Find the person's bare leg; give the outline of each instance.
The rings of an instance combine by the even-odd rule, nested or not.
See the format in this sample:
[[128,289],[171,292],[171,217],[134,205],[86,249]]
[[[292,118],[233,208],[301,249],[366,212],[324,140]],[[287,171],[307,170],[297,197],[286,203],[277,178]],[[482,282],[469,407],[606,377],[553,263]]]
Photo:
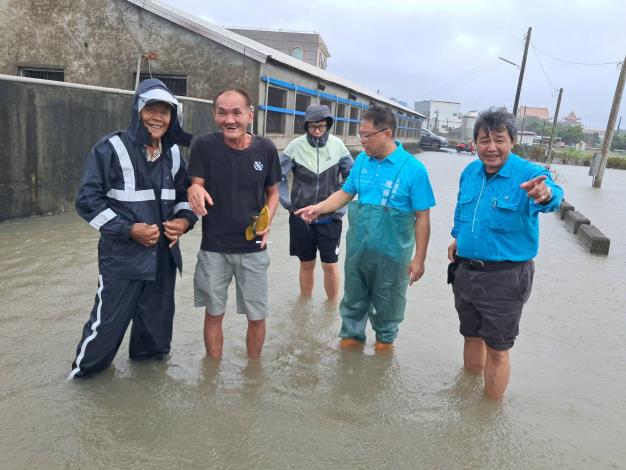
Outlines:
[[314,284],[314,271],[316,260],[309,261],[300,261],[300,271],[299,275],[300,289],[301,296],[306,297],[311,297],[312,295]]
[[328,300],[335,303],[339,300],[340,279],[340,273],[338,263],[326,263],[322,262],[322,266],[324,273],[324,286]]
[[479,337],[464,337],[464,349],[463,353],[464,361],[464,367],[468,370],[475,373],[483,373],[485,367],[486,355],[486,346],[484,340]]
[[248,326],[246,339],[247,353],[250,358],[256,358],[260,357],[264,342],[266,329],[265,324],[265,319],[256,321],[248,320]]
[[204,338],[206,351],[208,356],[214,359],[218,359],[222,357],[223,347],[223,337],[222,322],[224,314],[216,316],[209,315],[209,313],[205,311],[204,332]]
[[498,351],[487,347],[484,375],[485,388],[485,392],[489,397],[498,399],[502,397],[507,387],[510,376],[510,364],[509,351]]

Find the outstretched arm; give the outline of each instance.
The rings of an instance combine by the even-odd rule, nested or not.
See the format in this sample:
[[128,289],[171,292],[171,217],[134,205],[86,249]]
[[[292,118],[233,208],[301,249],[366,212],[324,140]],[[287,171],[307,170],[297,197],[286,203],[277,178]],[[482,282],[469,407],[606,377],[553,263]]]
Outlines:
[[341,189],[340,189],[318,204],[307,206],[296,211],[295,214],[301,217],[305,222],[310,223],[316,219],[321,215],[334,212],[348,203],[355,197],[355,194],[348,193]]

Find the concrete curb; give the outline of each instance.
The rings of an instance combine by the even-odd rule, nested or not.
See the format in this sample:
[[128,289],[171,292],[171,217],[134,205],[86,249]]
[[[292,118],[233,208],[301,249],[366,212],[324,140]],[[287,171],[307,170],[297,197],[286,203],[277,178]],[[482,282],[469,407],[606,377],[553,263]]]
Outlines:
[[558,213],[568,228],[573,234],[577,235],[577,239],[583,244],[587,251],[593,254],[608,255],[610,246],[610,239],[603,234],[596,226],[592,225],[590,220],[581,213],[575,210],[573,205],[563,199]]
[[608,255],[610,244],[610,240],[605,236],[602,233],[598,228],[593,225],[581,225],[578,231],[577,236],[578,240],[582,242],[585,247],[591,254],[596,254]]
[[565,222],[568,227],[572,232],[573,234],[577,234],[579,227],[584,224],[590,224],[590,220],[578,211],[573,210],[571,211],[567,211],[565,215]]
[[575,206],[571,204],[564,200],[563,200],[560,207],[559,212],[560,210],[560,216],[561,220],[564,220],[567,212],[575,210]]

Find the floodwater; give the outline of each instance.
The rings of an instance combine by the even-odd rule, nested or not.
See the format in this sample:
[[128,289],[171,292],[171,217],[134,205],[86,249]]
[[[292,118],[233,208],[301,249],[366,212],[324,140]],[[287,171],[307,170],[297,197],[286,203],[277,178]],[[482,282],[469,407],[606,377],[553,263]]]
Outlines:
[[262,360],[248,360],[245,355],[245,319],[235,314],[231,303],[225,318],[225,352],[221,363],[205,358],[202,335],[203,311],[192,306],[193,271],[200,233],[197,229],[182,239],[186,270],[176,289],[177,309],[171,358],[163,362],[129,362],[126,339],[111,368],[91,380],[67,381],[73,354],[96,293],[97,279],[96,250],[97,233],[74,214],[16,220],[0,224],[0,371],[0,469],[216,468],[233,469],[489,468],[506,469],[568,468],[626,468],[626,273],[625,225],[626,171],[606,170],[603,190],[592,190],[586,167],[556,166],[567,198],[612,240],[609,257],[590,256],[555,214],[543,215],[534,290],[522,317],[521,334],[512,353],[512,377],[505,399],[496,402],[482,396],[482,379],[462,371],[461,343],[451,290],[445,283],[446,253],[459,172],[472,158],[444,152],[420,154],[430,173],[439,205],[432,211],[432,233],[425,278],[409,289],[407,313],[393,355],[379,356],[373,353],[371,332],[363,354],[337,350],[338,312],[324,303],[320,275],[312,301],[298,300],[297,261],[288,256],[287,216],[280,210],[272,228],[268,333]]

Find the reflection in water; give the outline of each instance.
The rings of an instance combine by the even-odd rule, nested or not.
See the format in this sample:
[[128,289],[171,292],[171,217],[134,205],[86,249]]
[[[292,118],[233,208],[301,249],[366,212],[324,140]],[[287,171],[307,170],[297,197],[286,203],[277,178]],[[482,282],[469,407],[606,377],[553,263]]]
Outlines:
[[556,216],[544,216],[534,292],[522,316],[521,334],[512,353],[512,379],[503,401],[484,399],[481,377],[459,370],[463,349],[451,292],[445,284],[446,251],[458,176],[469,156],[422,154],[437,193],[438,206],[432,212],[433,229],[425,277],[408,290],[406,318],[392,354],[375,355],[371,330],[364,351],[339,351],[337,335],[340,323],[337,307],[326,303],[320,274],[312,300],[298,298],[297,260],[288,256],[288,217],[279,211],[272,229],[268,333],[262,359],[249,361],[245,353],[246,320],[229,305],[224,322],[224,357],[218,362],[205,357],[202,333],[203,311],[193,308],[192,273],[201,232],[194,230],[181,241],[186,271],[177,282],[174,336],[170,358],[159,362],[130,362],[125,341],[110,369],[90,380],[66,381],[77,340],[91,304],[97,280],[96,233],[73,214],[0,223],[0,298],[2,325],[0,332],[0,419],[6,432],[0,433],[1,468],[339,468],[626,468],[626,451],[622,442],[626,426],[626,330],[624,276],[626,245],[620,241],[626,229],[623,206],[626,196],[626,172],[607,171],[603,191],[591,190],[585,168],[561,167],[567,198],[613,239],[609,257],[588,256]]

